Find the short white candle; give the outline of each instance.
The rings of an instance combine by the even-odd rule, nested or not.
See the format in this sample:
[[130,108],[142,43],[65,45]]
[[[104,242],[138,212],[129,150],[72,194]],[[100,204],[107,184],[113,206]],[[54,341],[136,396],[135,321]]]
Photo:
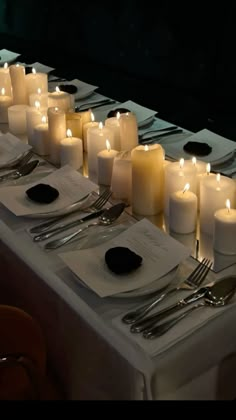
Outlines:
[[95,120],[94,114],[92,112],[90,113],[91,121],[84,123],[82,128],[83,132],[83,136],[82,134],[83,139],[83,143],[84,151],[87,152],[87,135],[88,129],[92,128],[93,127],[98,127],[99,125],[100,124],[96,121]]
[[50,158],[53,163],[59,165],[61,160],[60,157],[60,141],[66,137],[66,123],[65,112],[57,107],[53,107],[48,109],[48,130],[49,134],[50,152]]
[[3,67],[0,68],[0,86],[5,89],[5,95],[8,96],[12,96],[12,87],[10,75],[9,68],[7,63],[5,63]]
[[6,95],[6,92],[4,87],[0,89],[0,122],[3,123],[7,123],[8,121],[8,109],[12,104],[12,96],[10,96]]
[[41,105],[42,108],[48,108],[48,92],[44,93],[43,94],[40,88],[38,88],[37,91],[37,93],[33,93],[29,95],[29,102],[30,106],[34,106],[36,101],[39,101]]
[[172,231],[182,234],[187,234],[195,231],[196,227],[197,217],[197,195],[190,191],[189,192],[190,184],[187,183],[182,191],[178,191],[171,193],[169,201],[169,226]]
[[119,152],[115,158],[113,164],[112,176],[111,183],[111,190],[115,199],[120,199],[125,201],[130,204],[132,195],[132,175],[131,156],[131,152]]
[[87,135],[87,142],[88,164],[88,173],[90,178],[94,178],[97,177],[98,169],[97,154],[104,149],[104,146],[106,139],[109,139],[110,145],[113,150],[114,148],[114,136],[110,129],[103,126],[102,122],[100,122],[98,127],[93,127],[88,130]]
[[187,183],[189,183],[191,187],[192,192],[196,193],[197,187],[197,171],[196,167],[192,163],[192,161],[185,161],[181,158],[179,162],[172,162],[165,166],[165,175],[164,198],[164,207],[165,213],[168,217],[169,211],[169,198],[172,192],[182,191]]
[[26,134],[27,129],[26,120],[26,111],[29,107],[26,105],[13,105],[8,108],[8,118],[9,130],[12,134],[19,135]]
[[28,101],[31,94],[33,94],[37,93],[38,89],[40,89],[42,94],[43,93],[47,93],[48,89],[48,75],[45,73],[37,73],[35,69],[33,68],[31,73],[30,73],[25,76],[26,84],[27,96],[28,94]]
[[13,104],[17,105],[24,104],[28,104],[28,99],[26,86],[25,73],[25,67],[21,65],[17,64],[15,65],[11,65],[9,68],[12,86],[13,102]]
[[163,195],[164,173],[164,169],[163,165],[164,159],[164,155],[163,148],[158,144],[149,146],[147,145],[142,145],[138,146],[131,151],[132,175],[132,208],[133,212],[142,215],[154,215],[160,213],[163,209]]
[[40,124],[35,126],[34,129],[34,144],[33,148],[35,152],[39,155],[43,156],[51,154],[50,153],[50,148],[48,132],[48,125],[46,116],[43,116]]
[[230,208],[230,201],[228,198],[226,201],[226,208],[217,210],[214,215],[214,222],[213,241],[213,245],[215,250],[221,253],[228,255],[236,254],[236,210]]
[[57,107],[67,112],[74,107],[74,95],[72,95],[66,92],[60,91],[60,89],[57,85],[54,92],[48,94],[48,106],[51,107]]
[[114,146],[115,150],[120,151],[121,149],[120,130],[120,114],[121,113],[117,112],[117,115],[114,117],[107,118],[105,121],[105,126],[109,128],[113,131],[114,135]]
[[41,123],[42,117],[47,111],[45,108],[42,109],[39,101],[36,101],[33,107],[28,107],[26,111],[26,118],[27,132],[28,142],[34,149],[34,129],[37,125]]
[[227,199],[229,199],[232,203],[234,199],[235,189],[235,185],[234,180],[217,174],[216,176],[206,177],[201,181],[200,188],[200,229],[204,232],[213,235],[214,213],[218,210],[223,208]]
[[67,137],[61,140],[60,145],[61,162],[61,166],[67,165],[67,164],[74,168],[76,170],[80,169],[83,165],[83,154],[82,139],[72,137],[72,133],[70,129],[68,129],[67,132]]
[[129,112],[120,115],[120,146],[121,150],[131,150],[138,145],[138,127],[136,117],[133,113]]
[[97,156],[98,160],[98,184],[107,185],[109,186],[111,183],[112,172],[114,159],[118,152],[118,151],[111,149],[109,140],[106,140],[106,149],[103,150],[99,152]]

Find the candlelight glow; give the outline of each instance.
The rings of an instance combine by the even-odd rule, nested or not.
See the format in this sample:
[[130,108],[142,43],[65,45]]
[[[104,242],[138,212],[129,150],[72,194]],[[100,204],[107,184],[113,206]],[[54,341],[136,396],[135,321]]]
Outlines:
[[180,168],[182,169],[184,165],[184,158],[181,158],[179,162]]
[[5,95],[5,88],[2,88],[1,90],[1,94],[2,96]]
[[19,67],[19,63],[18,64],[17,62],[16,67]]
[[36,69],[34,68],[32,68],[32,73],[35,74],[36,74]]
[[55,108],[56,113],[59,109],[58,107],[55,107]]
[[187,183],[184,188],[183,190],[183,194],[190,189],[190,185],[191,184]]
[[110,152],[111,148],[109,140],[107,138],[106,143],[106,147],[108,152]]
[[38,110],[40,107],[40,102],[39,101],[35,101],[35,106]]
[[94,122],[95,121],[95,117],[92,111],[91,114],[91,121]]
[[230,208],[231,208],[230,204],[230,200],[228,198],[226,201],[226,207],[228,210],[228,212],[230,212]]
[[127,113],[124,115],[129,116],[129,112],[125,112]]
[[56,85],[55,91],[59,93],[60,92],[60,88],[57,86]]
[[41,122],[42,120],[43,125],[44,124],[48,121],[47,120],[46,116],[43,116]]
[[66,133],[67,137],[72,137],[72,131],[69,129],[67,129]]
[[149,149],[148,145],[145,145],[144,148],[145,151],[148,151]]
[[118,119],[120,119],[120,114],[121,116],[120,112],[117,112],[116,117]]
[[103,127],[103,123],[101,122],[99,122],[99,129],[102,129]]
[[7,69],[8,67],[8,63],[6,61],[4,64],[4,68]]
[[40,96],[41,92],[41,88],[38,88],[37,91],[37,92]]
[[210,163],[207,163],[206,167],[206,171],[207,175],[209,175],[211,170],[211,166]]
[[196,157],[193,157],[192,160],[193,165],[196,166],[197,161]]
[[216,175],[216,181],[219,182],[220,182],[221,176],[219,173]]

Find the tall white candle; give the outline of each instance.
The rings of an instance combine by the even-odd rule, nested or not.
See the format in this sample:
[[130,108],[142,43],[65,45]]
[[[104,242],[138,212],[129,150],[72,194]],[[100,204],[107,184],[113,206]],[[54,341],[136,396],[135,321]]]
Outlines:
[[35,102],[38,101],[40,102],[42,108],[48,108],[48,92],[42,93],[41,89],[39,87],[37,90],[37,93],[33,93],[29,95],[29,102],[30,106],[34,106]]
[[60,163],[60,143],[62,139],[66,137],[66,123],[65,112],[57,107],[52,107],[48,109],[48,127],[50,147],[50,158],[53,163],[57,165],[61,164]]
[[182,191],[178,191],[171,193],[169,201],[169,226],[172,231],[182,234],[186,234],[194,232],[196,228],[197,216],[197,195],[190,191],[189,192],[190,184],[187,183]]
[[227,198],[233,203],[235,191],[235,185],[234,180],[217,174],[216,176],[206,177],[201,181],[200,188],[200,229],[204,232],[213,235],[214,217],[214,213],[219,209],[223,208]]
[[105,126],[109,128],[113,131],[114,135],[114,146],[115,150],[120,151],[121,149],[120,130],[120,114],[121,113],[117,112],[117,115],[114,117],[107,118],[105,121]]
[[130,112],[129,113],[121,114],[120,117],[120,146],[121,150],[131,150],[137,146],[138,144],[138,128],[137,121],[135,115]]
[[8,121],[8,109],[12,104],[12,96],[10,96],[6,95],[6,92],[4,87],[3,86],[0,90],[0,122],[3,123],[7,123]]
[[112,172],[114,159],[118,152],[118,151],[111,149],[109,140],[106,140],[106,149],[103,150],[99,152],[97,156],[98,160],[98,184],[107,185],[109,186],[111,183]]
[[164,161],[164,153],[160,144],[156,144],[150,146],[146,145],[144,146],[140,145],[133,149],[131,153],[132,173],[132,208],[133,212],[142,215],[154,215],[160,213],[163,209],[163,193],[164,171],[163,163]]
[[26,119],[26,111],[29,107],[26,105],[13,105],[8,108],[8,118],[9,130],[12,134],[19,135],[26,134],[27,130]]
[[70,129],[68,129],[67,132],[67,137],[61,140],[60,145],[61,162],[61,166],[67,165],[67,164],[74,168],[76,170],[80,169],[83,165],[83,154],[82,139],[72,137],[72,133]]
[[60,88],[57,86],[54,92],[48,94],[48,106],[51,107],[57,107],[67,112],[72,109],[73,109],[74,105],[74,95],[72,95],[66,92],[60,91]]
[[50,154],[50,148],[48,132],[48,125],[46,116],[43,116],[40,124],[36,125],[34,128],[34,144],[33,148],[34,150],[38,155],[45,156]]
[[5,95],[8,96],[12,96],[12,87],[10,75],[9,68],[7,63],[5,63],[3,67],[0,68],[0,86],[5,89]]
[[25,70],[24,66],[17,64],[15,65],[11,65],[9,68],[11,80],[13,97],[13,104],[17,105],[20,104],[28,104],[28,99],[26,85],[25,74]]
[[228,198],[226,201],[226,208],[220,209],[215,212],[214,217],[213,242],[214,249],[218,252],[228,255],[236,254],[236,210],[230,208],[230,201]]
[[48,75],[45,73],[37,73],[35,69],[33,68],[31,73],[30,73],[25,76],[26,84],[26,88],[28,97],[28,101],[31,94],[36,94],[40,88],[42,94],[43,93],[48,93]]
[[40,106],[40,102],[36,101],[33,107],[28,107],[26,111],[26,118],[27,132],[28,142],[34,149],[34,130],[35,126],[41,123],[42,117],[47,111],[45,108],[43,110]]
[[120,199],[127,202],[127,203],[131,204],[132,194],[132,175],[131,156],[131,152],[119,152],[115,158],[113,164],[112,176],[111,183],[111,190],[115,199]]
[[88,173],[90,178],[97,177],[98,170],[97,155],[100,151],[104,149],[106,139],[109,139],[110,145],[113,150],[114,148],[114,136],[110,129],[103,126],[102,122],[100,122],[98,127],[93,127],[88,130],[87,137],[87,142],[88,164]]
[[183,190],[186,184],[189,183],[192,192],[196,193],[197,189],[197,171],[196,167],[192,163],[192,161],[185,162],[183,158],[178,162],[173,162],[165,166],[165,175],[164,202],[164,206],[165,214],[168,215],[169,213],[169,198],[172,192]]
[[96,121],[95,120],[94,114],[92,112],[90,113],[91,121],[84,123],[82,128],[83,132],[83,141],[84,151],[87,152],[87,135],[88,129],[92,128],[93,127],[98,127],[99,125],[100,124]]

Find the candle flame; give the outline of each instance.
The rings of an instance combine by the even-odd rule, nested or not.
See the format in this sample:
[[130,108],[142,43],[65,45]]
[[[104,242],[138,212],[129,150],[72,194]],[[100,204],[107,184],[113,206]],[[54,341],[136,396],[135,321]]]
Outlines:
[[38,88],[37,91],[37,92],[40,96],[41,92],[41,88]]
[[206,167],[206,171],[207,175],[209,175],[211,170],[211,166],[210,163],[207,163]]
[[91,121],[94,122],[95,121],[95,117],[92,111],[91,114]]
[[127,113],[124,115],[129,116],[129,112],[125,112]]
[[187,183],[184,188],[183,190],[183,194],[190,189],[190,185],[191,184]]
[[179,162],[179,165],[181,169],[183,168],[184,164],[184,158],[181,158]]
[[4,68],[7,69],[8,67],[8,63],[6,61],[4,64]]
[[2,96],[5,95],[5,88],[2,88],[1,90],[1,94]]
[[34,68],[32,68],[32,73],[35,74],[36,74],[36,69]]
[[16,67],[19,67],[19,63],[18,64],[17,62]]
[[55,108],[56,113],[59,109],[58,107],[55,107]]
[[72,131],[69,129],[68,128],[66,132],[67,136],[68,137],[72,137]]
[[121,115],[119,111],[118,111],[116,115],[116,117],[119,121]]
[[230,212],[231,204],[229,199],[227,199],[226,202],[226,207],[228,210],[228,212]]
[[35,106],[38,110],[40,107],[40,102],[39,101],[35,101]]
[[196,157],[193,157],[192,160],[193,165],[196,166],[197,161]]
[[103,123],[101,122],[99,122],[99,129],[102,129],[103,127]]
[[109,140],[107,138],[106,143],[106,147],[108,152],[110,152],[111,148]]
[[216,176],[216,181],[219,182],[220,182],[221,176],[219,172]]
[[43,124],[45,124],[47,120],[46,116],[42,116],[42,119],[41,120]]
[[145,145],[144,148],[145,151],[148,151],[149,149],[148,145]]
[[56,92],[60,92],[60,90],[59,86],[56,86],[55,90]]

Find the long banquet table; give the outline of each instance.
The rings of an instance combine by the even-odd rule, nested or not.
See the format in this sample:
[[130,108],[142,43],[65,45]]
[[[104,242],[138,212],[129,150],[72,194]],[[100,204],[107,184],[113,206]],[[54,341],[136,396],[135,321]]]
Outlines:
[[[1,205],[0,210],[0,239],[1,299],[1,303],[15,304],[30,312],[41,323],[47,340],[49,361],[63,384],[68,399],[148,400],[165,400],[234,399],[236,395],[236,334],[235,330],[236,310],[236,298],[228,306],[220,310],[204,309],[201,313],[197,311],[161,338],[153,341],[150,345],[141,343],[140,338],[135,338],[120,325],[119,317],[131,308],[143,302],[144,298],[123,299],[119,298],[100,298],[80,283],[59,257],[57,251],[46,252],[38,244],[33,242],[26,230],[37,221],[24,218],[17,218]],[[191,256],[179,269],[177,276],[180,280],[198,264]],[[230,274],[236,274],[236,264],[218,273],[210,272],[209,279],[215,279]],[[45,168],[54,169],[50,163],[46,163]],[[176,294],[167,303],[174,302],[177,298]],[[178,293],[178,298],[185,294]]]

